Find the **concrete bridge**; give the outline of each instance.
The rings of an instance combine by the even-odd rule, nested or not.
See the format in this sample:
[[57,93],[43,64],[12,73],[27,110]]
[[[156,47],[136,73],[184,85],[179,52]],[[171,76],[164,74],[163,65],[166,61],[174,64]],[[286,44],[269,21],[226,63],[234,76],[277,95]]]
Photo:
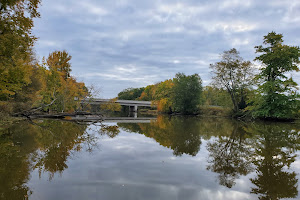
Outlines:
[[[123,106],[129,106],[129,111],[132,112],[137,112],[139,106],[146,107],[152,107],[151,102],[152,101],[145,101],[127,100],[116,100],[115,103],[118,103]],[[88,99],[81,101],[84,103],[88,103],[92,105],[96,105],[103,104],[111,102],[111,99],[107,99],[91,98],[92,99]]]

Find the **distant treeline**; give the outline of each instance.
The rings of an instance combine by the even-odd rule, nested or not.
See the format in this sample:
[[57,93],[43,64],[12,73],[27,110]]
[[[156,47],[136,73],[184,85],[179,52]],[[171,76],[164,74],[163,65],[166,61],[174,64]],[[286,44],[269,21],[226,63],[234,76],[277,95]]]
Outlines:
[[[175,78],[166,80],[162,82],[144,87],[138,88],[128,88],[122,91],[118,95],[118,99],[125,100],[130,100],[151,101],[157,105],[158,112],[169,113],[174,113],[174,112],[186,114],[195,114],[199,113],[202,106],[209,106],[209,105],[225,107],[232,107],[232,102],[230,96],[227,91],[221,88],[217,88],[212,86],[208,86],[202,87],[201,80],[198,74],[188,76],[181,73],[177,73]],[[197,77],[198,80],[192,80],[192,77]],[[184,106],[177,106],[175,105],[180,103]],[[179,81],[183,79],[187,81]],[[189,86],[196,86],[193,88]],[[182,101],[178,102],[178,99]]]
[[171,79],[158,83],[154,85],[149,85],[144,88],[129,88],[124,90],[118,94],[118,99],[131,100],[153,101],[157,105],[158,111],[168,113],[176,112],[180,112],[186,114],[191,114],[195,113],[199,110],[198,105],[200,104],[202,88],[202,82],[200,76],[196,74],[188,76],[182,73],[178,73],[175,78]]
[[182,73],[178,73],[175,78],[141,88],[129,88],[124,90],[118,94],[118,99],[135,100],[143,100],[152,101],[157,104],[158,111],[168,113],[175,113],[192,114],[199,113],[202,105],[211,105],[215,106],[232,107],[232,117],[245,117],[269,119],[294,119],[300,117],[300,98],[298,86],[292,77],[292,72],[299,72],[299,62],[300,50],[298,46],[289,46],[283,44],[282,35],[272,32],[264,37],[263,45],[255,46],[256,52],[260,55],[254,59],[260,62],[260,66],[255,66],[249,61],[244,61],[237,50],[233,48],[228,51],[224,51],[219,62],[210,65],[213,75],[213,80],[211,84],[203,88],[200,76],[196,74],[188,76]]
[[55,51],[49,54],[49,57],[43,59],[43,63],[38,62],[33,50],[36,39],[32,34],[33,23],[33,19],[40,16],[37,10],[41,0],[20,0],[18,1],[1,1],[0,8],[0,14],[1,18],[0,23],[0,113],[9,113],[11,114],[25,111],[29,109],[58,112],[73,111],[77,108],[79,101],[74,101],[88,95],[88,91],[83,82],[79,83],[70,75],[71,69],[70,61],[71,57],[66,51]]

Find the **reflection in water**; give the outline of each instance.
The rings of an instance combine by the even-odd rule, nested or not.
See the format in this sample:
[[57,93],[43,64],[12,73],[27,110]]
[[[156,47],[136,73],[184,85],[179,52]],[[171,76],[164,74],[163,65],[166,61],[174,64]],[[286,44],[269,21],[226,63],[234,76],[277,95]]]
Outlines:
[[253,167],[251,165],[251,160],[252,150],[250,146],[249,138],[246,138],[247,134],[236,122],[233,126],[232,133],[229,137],[222,135],[218,136],[217,139],[211,141],[207,143],[207,148],[209,152],[209,159],[208,163],[211,165],[208,165],[207,169],[219,174],[219,183],[229,188],[235,185],[235,180],[241,175],[246,175],[253,171]]
[[[300,125],[285,123],[242,123],[226,119],[183,117],[158,116],[157,120],[150,123],[118,123],[118,126],[106,126],[79,124],[62,121],[50,120],[38,120],[31,123],[24,121],[5,128],[0,129],[0,199],[28,199],[37,192],[28,183],[34,170],[39,172],[40,177],[46,176],[51,183],[57,173],[64,177],[63,172],[71,169],[69,161],[76,157],[79,152],[86,152],[86,156],[92,156],[91,152],[98,152],[99,141],[98,136],[106,135],[107,144],[113,147],[102,157],[93,157],[98,161],[91,162],[93,166],[98,166],[91,177],[96,182],[81,182],[87,188],[96,187],[111,194],[118,194],[114,190],[118,182],[104,182],[113,180],[117,181],[124,180],[129,177],[129,182],[134,189],[129,192],[123,188],[123,192],[134,194],[135,189],[141,187],[151,189],[155,185],[163,189],[180,187],[180,184],[188,186],[188,191],[184,197],[193,196],[199,187],[205,185],[211,174],[216,173],[219,183],[224,190],[228,188],[238,188],[237,181],[244,176],[248,181],[248,195],[256,196],[260,199],[298,198],[298,181],[297,174],[293,169],[292,164],[297,159],[296,154],[299,149],[300,135]],[[155,160],[150,159],[151,155],[145,151],[143,145],[147,144],[149,149],[152,143],[139,143],[143,139],[149,142],[149,138],[153,138],[159,144],[159,153],[166,155],[166,157],[153,156]],[[127,132],[125,144],[119,141],[125,136],[119,136],[120,128]],[[77,165],[84,170],[88,169],[87,163],[82,163],[78,161]],[[156,181],[155,176],[163,176],[159,172],[166,174],[165,179]],[[174,155],[171,160],[168,149],[172,149]],[[205,176],[199,172],[203,169],[209,175]],[[217,186],[208,186],[213,191]],[[200,150],[201,145],[208,151]],[[98,156],[106,150],[101,148],[101,152]],[[71,173],[74,177],[75,181],[77,176]],[[136,183],[138,179],[142,185]],[[193,175],[188,177],[187,172]],[[145,155],[149,156],[145,161]],[[195,197],[189,199],[200,199]],[[126,158],[121,158],[122,154]],[[177,172],[172,174],[172,170]]]
[[220,184],[224,185],[230,188],[235,184],[235,179],[240,175],[246,175],[254,169],[255,169],[256,177],[249,180],[256,186],[251,189],[251,193],[258,194],[260,199],[266,200],[272,199],[272,200],[284,198],[295,198],[298,194],[296,173],[289,170],[291,165],[295,160],[296,156],[295,152],[299,149],[300,130],[298,126],[289,124],[267,123],[255,123],[246,126],[245,124],[237,124],[235,130],[230,137],[223,137],[221,136],[211,142],[209,142],[207,148],[210,153],[210,159],[208,169],[220,174],[219,175]]
[[255,153],[252,155],[254,164],[256,168],[256,177],[250,180],[256,187],[252,189],[251,193],[259,194],[259,199],[265,200],[268,199],[295,198],[298,194],[297,186],[298,180],[295,172],[289,172],[288,170],[296,158],[295,152],[299,149],[299,144],[300,134],[299,129],[295,129],[285,125],[271,124],[262,124],[258,125],[253,125],[248,131],[254,134],[257,134],[255,138]]
[[299,150],[300,128],[298,124],[270,123],[255,123],[249,124],[221,119],[208,119],[173,117],[159,116],[158,119],[150,124],[117,124],[121,127],[126,130],[139,133],[149,137],[153,138],[163,146],[171,148],[175,156],[186,154],[196,156],[199,151],[201,143],[201,138],[208,140],[207,147],[209,154],[207,169],[218,174],[219,183],[229,188],[235,186],[235,180],[241,176],[245,176],[255,171],[257,177],[249,179],[256,186],[251,189],[251,193],[259,195],[259,199],[270,199],[293,198],[297,197],[298,193],[297,185],[298,181],[295,172],[290,172],[290,167],[296,158],[295,152]]
[[[22,121],[10,127],[0,130],[0,199],[26,199],[33,193],[26,184],[29,180],[31,171],[35,169],[39,169],[40,177],[42,172],[49,172],[49,181],[53,178],[55,173],[61,173],[68,167],[67,162],[72,153],[84,150],[91,152],[95,148],[97,147],[96,136],[91,134],[86,131],[88,125],[81,125],[74,123],[52,120],[44,120],[32,122]],[[112,136],[115,136],[118,132],[115,127],[101,126],[98,131],[102,134],[104,130],[106,134],[113,130]]]
[[158,116],[157,121],[151,122],[150,124],[144,123],[132,124],[118,123],[118,126],[126,130],[143,134],[148,137],[154,138],[157,142],[166,147],[173,149],[173,155],[180,156],[184,153],[194,156],[197,154],[200,149],[201,141],[199,129],[201,127],[197,127],[200,125],[197,118],[172,117],[162,116]]

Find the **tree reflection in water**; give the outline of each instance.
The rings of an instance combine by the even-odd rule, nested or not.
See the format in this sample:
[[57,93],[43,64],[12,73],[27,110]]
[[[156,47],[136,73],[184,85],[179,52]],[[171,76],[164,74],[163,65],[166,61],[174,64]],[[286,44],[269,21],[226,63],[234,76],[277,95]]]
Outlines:
[[173,154],[177,156],[184,154],[195,156],[200,151],[201,139],[209,140],[206,147],[209,153],[207,169],[218,174],[219,184],[223,185],[229,188],[233,187],[240,176],[246,176],[252,172],[256,172],[256,177],[250,179],[253,185],[250,192],[258,195],[259,199],[269,199],[294,198],[298,196],[296,172],[291,172],[290,166],[295,160],[296,156],[296,152],[299,148],[300,127],[296,124],[284,123],[269,123],[263,122],[245,123],[223,119],[208,118],[204,119],[198,118],[173,117],[159,116],[157,120],[149,124],[117,124],[122,128],[128,131],[136,132],[155,139],[160,144],[166,147],[173,149]]
[[117,136],[119,130],[115,127],[103,126],[92,131],[87,131],[88,124],[79,125],[75,123],[63,121],[51,120],[38,120],[30,123],[27,121],[23,121],[6,128],[0,130],[0,199],[27,199],[33,193],[26,184],[30,178],[30,174],[34,169],[38,169],[41,176],[42,172],[49,172],[49,180],[52,180],[55,173],[62,173],[67,167],[68,169],[67,161],[74,152],[85,150],[90,152],[97,147],[97,134],[107,134],[111,137]]
[[259,195],[259,199],[266,200],[268,199],[275,200],[283,198],[295,198],[298,194],[297,186],[298,180],[296,177],[296,173],[289,170],[291,165],[295,160],[296,156],[295,152],[300,149],[299,148],[300,131],[299,127],[295,127],[282,124],[257,124],[250,127],[248,131],[256,135],[255,140],[255,152],[253,156],[253,163],[256,168],[256,177],[250,180],[256,187],[252,188],[251,192]]
[[118,126],[128,131],[143,134],[148,137],[155,139],[158,143],[164,146],[172,149],[175,156],[180,156],[185,153],[192,156],[196,156],[200,149],[201,142],[200,131],[199,122],[198,124],[199,119],[197,118],[174,117],[162,116],[158,116],[157,120],[150,123],[142,123],[134,124],[118,123]]
[[226,137],[220,136],[216,139],[208,143],[207,148],[209,152],[209,164],[208,169],[219,174],[220,184],[231,188],[235,183],[235,179],[242,175],[246,175],[255,169],[256,177],[249,180],[256,186],[251,189],[251,193],[259,195],[259,199],[265,200],[270,199],[275,200],[283,198],[295,198],[298,194],[297,186],[298,180],[295,172],[291,172],[290,167],[295,160],[296,156],[296,152],[299,148],[300,131],[299,126],[290,124],[272,123],[254,123],[249,125],[236,124],[233,132],[230,137]]
[[225,119],[207,118],[203,119],[195,117],[179,117],[159,116],[157,120],[150,123],[144,123],[128,124],[120,123],[116,126],[89,126],[85,124],[81,125],[64,121],[46,120],[36,121],[32,123],[22,122],[0,130],[0,199],[26,199],[33,193],[26,184],[30,178],[30,173],[37,168],[40,174],[48,172],[50,181],[56,173],[61,173],[68,168],[67,162],[76,152],[83,151],[91,152],[98,147],[97,136],[104,135],[113,138],[119,134],[119,127],[130,132],[136,132],[152,138],[160,144],[173,150],[174,156],[180,156],[184,154],[195,156],[199,153],[202,140],[207,140],[208,160],[207,169],[218,174],[219,183],[229,188],[233,187],[237,179],[241,176],[251,175],[250,181],[253,186],[248,190],[262,200],[269,199],[294,198],[298,195],[296,174],[290,167],[296,158],[296,153],[299,149],[300,125],[285,123],[242,123]]
[[229,188],[235,185],[235,180],[241,175],[246,175],[252,171],[253,171],[253,167],[251,165],[251,159],[252,150],[248,139],[246,139],[246,133],[236,122],[233,126],[232,134],[228,137],[221,134],[216,138],[218,139],[213,140],[207,144],[207,149],[209,152],[209,158],[208,162],[211,165],[208,165],[207,169],[219,174],[219,183]]

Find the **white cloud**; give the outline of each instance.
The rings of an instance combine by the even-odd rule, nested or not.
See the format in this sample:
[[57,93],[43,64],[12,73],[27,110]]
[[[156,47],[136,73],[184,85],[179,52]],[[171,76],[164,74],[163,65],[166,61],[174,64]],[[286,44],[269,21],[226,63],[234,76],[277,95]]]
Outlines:
[[180,63],[180,61],[178,60],[173,60],[173,63],[176,64]]
[[220,21],[206,22],[201,22],[197,24],[202,27],[206,30],[211,33],[215,32],[222,31],[227,34],[229,33],[240,32],[245,32],[254,30],[256,27],[256,25],[252,23],[237,21],[222,21],[218,20]]
[[285,15],[283,19],[283,22],[288,23],[299,23],[300,21],[300,2],[298,1],[290,1],[288,6],[287,13],[286,11]]
[[60,44],[58,42],[49,40],[38,40],[38,43],[41,45],[51,47],[55,47],[60,48]]
[[248,8],[253,5],[253,0],[242,1],[238,0],[225,0],[221,1],[219,8],[220,7],[222,9],[227,10],[225,9],[241,8]]
[[80,1],[78,2],[76,8],[77,6],[78,11],[80,10],[82,12],[87,12],[87,13],[99,16],[103,16],[108,14],[108,11],[107,10],[103,8],[98,5],[95,5],[95,4],[88,1]]
[[158,75],[154,74],[150,74],[146,73],[146,68],[150,68],[148,67],[144,67],[145,69],[135,66],[135,65],[130,64],[128,65],[120,66],[116,66],[111,69],[102,72],[90,73],[85,73],[78,75],[78,77],[85,78],[96,78],[96,77],[107,80],[116,81],[126,81],[138,83],[143,85],[152,84],[156,81],[159,80]]

